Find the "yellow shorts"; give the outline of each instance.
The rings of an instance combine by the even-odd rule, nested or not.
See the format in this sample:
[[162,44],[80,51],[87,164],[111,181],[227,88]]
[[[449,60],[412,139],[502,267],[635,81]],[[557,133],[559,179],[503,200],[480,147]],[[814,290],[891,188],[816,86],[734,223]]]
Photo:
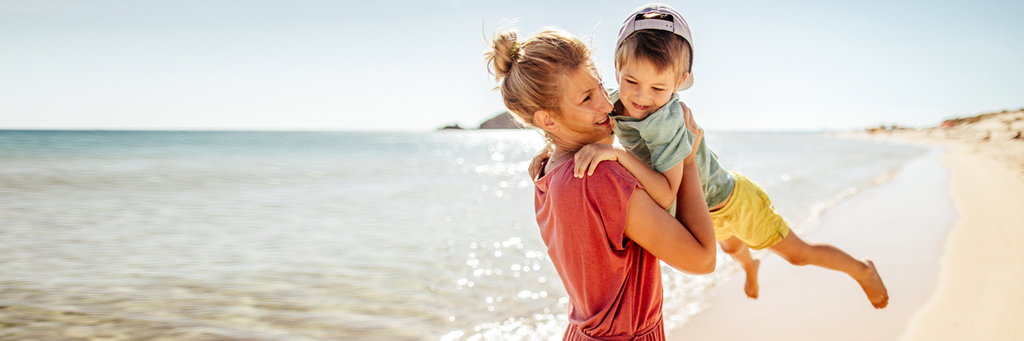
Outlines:
[[732,172],[735,178],[735,186],[725,206],[718,210],[709,213],[713,221],[716,239],[722,241],[734,236],[752,249],[758,250],[770,247],[782,240],[789,232],[790,228],[784,219],[779,215],[762,187],[738,172]]

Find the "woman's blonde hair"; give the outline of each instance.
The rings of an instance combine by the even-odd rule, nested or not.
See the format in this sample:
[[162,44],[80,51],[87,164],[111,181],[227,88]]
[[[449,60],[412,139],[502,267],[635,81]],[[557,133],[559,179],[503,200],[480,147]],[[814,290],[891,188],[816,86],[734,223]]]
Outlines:
[[591,51],[577,38],[566,32],[556,29],[546,29],[523,41],[518,41],[515,31],[508,31],[497,34],[492,40],[491,48],[484,53],[489,72],[494,75],[499,84],[495,89],[500,89],[506,108],[514,115],[521,124],[536,128],[534,121],[534,113],[539,110],[546,110],[559,115],[559,105],[564,95],[562,86],[566,77],[576,70],[585,68],[596,75],[590,56]]

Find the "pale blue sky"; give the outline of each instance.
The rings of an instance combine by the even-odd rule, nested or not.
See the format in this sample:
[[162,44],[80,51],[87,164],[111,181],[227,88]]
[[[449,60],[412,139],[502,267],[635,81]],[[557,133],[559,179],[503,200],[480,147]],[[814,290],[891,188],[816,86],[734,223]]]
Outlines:
[[[619,24],[631,10],[645,2],[603,1],[394,1],[379,5],[346,1],[0,1],[0,129],[225,129],[425,131],[453,122],[471,128],[504,109],[481,55],[489,35],[506,19],[520,19],[514,27],[525,37],[548,25],[564,28],[591,43],[606,84],[615,85],[611,55]],[[669,1],[689,22],[695,39],[694,87],[680,94],[700,123],[708,130],[789,130],[856,129],[878,124],[933,125],[946,118],[1024,107],[1024,1],[750,1]]]

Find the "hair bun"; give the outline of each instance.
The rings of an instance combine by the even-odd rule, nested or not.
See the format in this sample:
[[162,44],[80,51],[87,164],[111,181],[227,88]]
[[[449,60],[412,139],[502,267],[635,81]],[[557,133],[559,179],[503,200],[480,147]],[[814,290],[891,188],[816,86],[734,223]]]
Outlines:
[[495,36],[492,41],[490,50],[485,53],[485,57],[489,65],[489,69],[497,81],[500,81],[510,70],[519,52],[519,44],[515,31],[506,31]]

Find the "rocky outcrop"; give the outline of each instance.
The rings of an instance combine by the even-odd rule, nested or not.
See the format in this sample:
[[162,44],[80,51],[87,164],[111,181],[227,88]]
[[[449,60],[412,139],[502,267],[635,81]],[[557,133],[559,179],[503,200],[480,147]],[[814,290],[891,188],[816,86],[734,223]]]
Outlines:
[[485,121],[480,125],[479,129],[521,129],[526,128],[520,125],[508,111],[505,111],[492,118]]

